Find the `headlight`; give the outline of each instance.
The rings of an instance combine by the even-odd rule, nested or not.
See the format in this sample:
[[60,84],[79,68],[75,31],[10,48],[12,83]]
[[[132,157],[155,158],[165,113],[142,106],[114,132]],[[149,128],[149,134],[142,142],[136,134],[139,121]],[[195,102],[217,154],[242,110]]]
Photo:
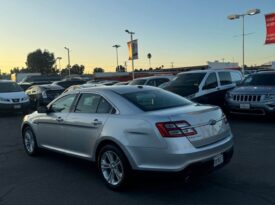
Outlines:
[[29,97],[27,96],[26,96],[22,98],[21,101],[29,101]]
[[9,102],[9,99],[7,99],[0,97],[0,102]]
[[226,98],[233,98],[233,94],[229,92],[226,93]]
[[275,94],[268,94],[267,96],[266,94],[264,100],[267,101],[274,101],[275,99]]

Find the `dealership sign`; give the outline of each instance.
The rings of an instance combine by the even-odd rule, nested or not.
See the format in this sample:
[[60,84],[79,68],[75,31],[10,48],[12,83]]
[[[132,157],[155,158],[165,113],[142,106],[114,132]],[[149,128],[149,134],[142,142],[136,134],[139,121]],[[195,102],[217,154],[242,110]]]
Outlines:
[[266,25],[266,39],[265,44],[270,44],[275,43],[275,13],[270,13],[272,14],[267,14],[265,15]]
[[138,44],[137,40],[132,40],[134,41],[131,41],[127,43],[128,45],[129,56],[129,60],[130,60],[134,59],[132,60],[138,59]]

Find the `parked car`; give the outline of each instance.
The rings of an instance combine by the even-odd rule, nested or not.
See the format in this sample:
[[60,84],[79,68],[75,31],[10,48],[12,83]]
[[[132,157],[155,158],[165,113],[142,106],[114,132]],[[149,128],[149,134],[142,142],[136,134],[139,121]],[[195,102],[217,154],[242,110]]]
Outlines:
[[145,85],[157,87],[164,83],[171,81],[175,76],[149,76],[151,77],[137,78],[135,79],[128,84],[130,85]]
[[221,167],[229,162],[233,153],[233,137],[227,119],[219,107],[195,104],[180,96],[161,89],[147,86],[104,86],[68,92],[58,97],[46,107],[39,107],[38,111],[26,116],[23,121],[22,128],[23,141],[25,150],[31,156],[36,154],[42,148],[63,153],[90,160],[97,163],[102,178],[108,187],[112,189],[120,189],[126,184],[133,170],[176,172],[186,171],[187,176],[194,171],[208,172]]
[[259,72],[249,75],[239,86],[232,90],[227,93],[226,98],[226,104],[228,109],[231,113],[240,114],[251,114],[260,115],[275,114],[275,72],[269,71],[265,71],[263,72]]
[[74,85],[80,85],[86,83],[86,81],[80,79],[72,78],[73,79],[65,80],[67,79],[59,81],[51,83],[53,84],[51,85],[57,85],[63,87],[65,89],[66,89],[71,86]]
[[61,77],[59,76],[27,76],[27,77],[23,79],[20,83],[18,83],[23,90],[26,90],[33,85],[36,85],[49,84],[53,82],[61,80]]
[[208,104],[217,105],[223,107],[225,103],[224,104],[225,95],[228,90],[232,89],[239,83],[244,79],[240,71],[232,70],[199,70],[197,71],[191,71],[179,73],[175,79],[168,83],[164,88],[165,89],[174,93],[178,94],[191,100],[197,102],[204,104]]
[[107,80],[109,81],[105,81],[101,83],[99,83],[99,84],[107,86],[111,86],[115,84],[120,82],[121,81],[113,80]]
[[31,106],[36,109],[41,105],[46,105],[49,103],[61,94],[64,90],[64,88],[60,86],[48,84],[46,85],[36,85],[32,86],[25,91],[26,93],[29,97]]
[[16,82],[8,80],[0,80],[0,112],[16,112],[20,111],[27,112],[29,107],[29,99],[27,95],[25,94],[23,90]]

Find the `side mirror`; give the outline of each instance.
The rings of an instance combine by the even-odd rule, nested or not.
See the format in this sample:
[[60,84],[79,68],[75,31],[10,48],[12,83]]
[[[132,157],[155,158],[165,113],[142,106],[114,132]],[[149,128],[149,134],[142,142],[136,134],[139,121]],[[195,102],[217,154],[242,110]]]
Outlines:
[[49,111],[49,109],[45,106],[40,106],[37,108],[37,112],[40,113],[48,113]]

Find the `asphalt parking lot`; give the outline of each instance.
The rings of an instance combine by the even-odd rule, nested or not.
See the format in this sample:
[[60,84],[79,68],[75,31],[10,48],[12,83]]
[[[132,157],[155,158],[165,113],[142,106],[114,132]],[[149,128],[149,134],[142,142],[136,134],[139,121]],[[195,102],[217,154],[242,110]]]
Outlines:
[[27,205],[37,204],[41,205],[46,204],[139,204],[216,204],[261,204],[275,204],[275,120],[265,120],[256,117],[236,118],[230,119],[231,126],[235,137],[235,151],[234,156],[230,164],[218,171],[200,179],[193,183],[187,184],[182,180],[178,180],[176,177],[168,178],[161,175],[153,178],[141,176],[124,192],[113,192],[107,189],[99,177],[95,166],[89,162],[53,153],[44,152],[38,157],[33,158],[26,155],[23,149],[20,131],[20,127],[22,116],[6,116],[0,118],[0,204],[29,204]]

